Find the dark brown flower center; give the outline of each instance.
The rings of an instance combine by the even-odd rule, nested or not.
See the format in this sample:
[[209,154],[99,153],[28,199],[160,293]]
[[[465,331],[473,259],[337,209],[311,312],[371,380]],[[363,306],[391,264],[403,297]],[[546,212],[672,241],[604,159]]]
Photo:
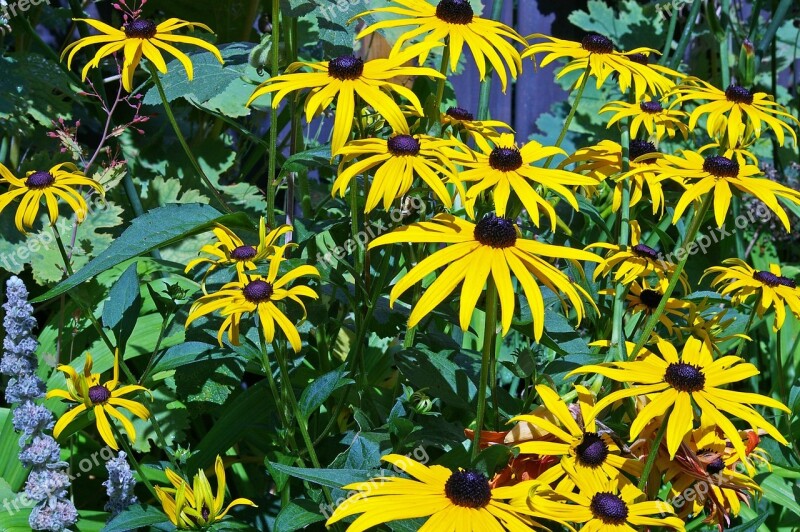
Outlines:
[[26,186],[31,189],[41,189],[46,188],[55,183],[55,177],[51,173],[43,171],[37,171],[28,176],[26,180]]
[[736,103],[750,105],[753,101],[753,93],[749,90],[740,86],[732,84],[725,90],[725,94],[728,101]]
[[679,391],[686,392],[694,392],[702,390],[704,387],[706,378],[704,374],[698,366],[680,362],[681,363],[670,363],[665,373],[664,380],[673,388]]
[[240,246],[232,250],[230,254],[231,258],[237,261],[246,261],[251,260],[257,255],[257,251],[256,247],[252,246]]
[[619,525],[625,523],[629,512],[627,505],[619,496],[612,493],[604,492],[599,492],[594,495],[590,504],[590,509],[594,517],[609,525]]
[[443,21],[452,24],[465,25],[473,22],[474,12],[468,0],[441,0],[437,6],[436,11],[436,17]]
[[273,285],[263,280],[257,280],[249,282],[243,289],[243,294],[246,300],[252,303],[256,303],[256,304],[269,301],[273,293]]
[[468,508],[484,508],[491,500],[491,488],[487,477],[481,473],[476,471],[465,470],[453,473],[447,481],[445,485],[445,494],[455,505]]
[[652,248],[644,244],[638,244],[632,247],[632,252],[639,257],[648,259],[653,261],[658,260],[659,256],[658,252]]
[[474,121],[474,115],[465,109],[458,107],[450,107],[446,112],[447,115],[457,120],[462,121]]
[[210,515],[210,511],[207,505],[204,504],[202,508],[201,513],[202,518],[204,521],[208,521]]
[[642,303],[650,309],[653,310],[657,308],[663,298],[663,294],[657,291],[650,289],[646,289],[641,291],[639,298]]
[[410,135],[401,134],[390,138],[387,142],[387,147],[390,153],[396,156],[415,156],[419,154],[421,148],[420,143],[417,139]]
[[591,53],[604,54],[611,54],[614,50],[614,44],[609,38],[595,33],[586,35],[582,40],[581,43],[583,49]]
[[605,461],[609,453],[608,446],[597,433],[588,432],[584,434],[582,442],[576,448],[576,455],[579,462],[584,466],[593,468],[602,465]]
[[360,58],[351,55],[347,55],[330,60],[328,67],[328,72],[331,77],[341,80],[351,80],[358,79],[363,73],[364,65],[364,61]]
[[706,471],[711,475],[715,475],[722,471],[726,467],[722,457],[718,456],[716,459],[709,463],[706,467]]
[[629,59],[629,60],[638,64],[645,65],[649,65],[649,56],[645,54],[641,53],[634,53],[632,54],[625,54],[625,57]]
[[134,39],[134,38],[143,39],[152,39],[157,33],[157,25],[153,21],[146,19],[136,19],[127,24],[122,28],[127,38]]
[[776,275],[767,271],[757,271],[753,273],[753,278],[762,283],[770,287],[785,286],[791,288],[796,288],[797,286],[795,281],[786,277]]
[[111,398],[111,392],[103,385],[96,385],[89,388],[88,392],[88,396],[91,402],[96,405],[105,403],[107,401]]
[[523,160],[520,151],[515,147],[495,147],[489,157],[489,163],[490,167],[496,170],[507,172],[517,171],[523,164]]
[[485,215],[476,225],[474,231],[474,238],[483,245],[495,248],[505,248],[514,246],[517,238],[517,234],[515,225],[512,220],[502,217],[497,217],[494,213]]
[[[654,143],[643,140],[631,140],[629,147],[629,156],[630,160],[635,160],[644,155],[652,153],[659,153],[659,150],[655,147]],[[643,160],[643,162],[651,161],[654,158],[648,158]]]
[[712,156],[705,159],[703,166],[703,170],[716,177],[723,178],[733,178],[738,176],[739,171],[739,167],[738,163],[724,156]]
[[644,112],[650,114],[654,114],[659,113],[663,111],[663,107],[660,102],[653,100],[649,101],[644,101],[640,103],[640,109]]

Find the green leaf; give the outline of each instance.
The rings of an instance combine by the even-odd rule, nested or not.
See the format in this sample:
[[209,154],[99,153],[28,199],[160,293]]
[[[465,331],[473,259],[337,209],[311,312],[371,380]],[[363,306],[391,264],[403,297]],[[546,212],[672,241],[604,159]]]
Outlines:
[[800,517],[800,504],[797,503],[800,498],[800,486],[787,484],[779,475],[773,474],[758,475],[756,479],[763,491],[763,497],[779,506],[789,510]]
[[326,469],[302,468],[273,463],[271,465],[274,469],[299,479],[315,483],[330,488],[337,488],[353,483],[366,481],[373,475],[374,471],[366,470]]
[[323,54],[327,57],[335,57],[347,54],[352,54],[354,45],[357,23],[348,24],[348,20],[367,9],[363,3],[358,2],[335,0],[322,0],[317,10],[317,21],[319,28],[319,39],[323,48]]
[[159,248],[179,241],[184,238],[207,230],[217,223],[237,225],[249,225],[248,219],[241,215],[223,215],[209,205],[197,204],[169,205],[155,209],[135,219],[129,228],[102,253],[79,271],[43,295],[33,299],[33,303],[43,302],[66,292],[97,275],[125,261]]
[[159,525],[160,530],[175,530],[164,513],[154,506],[148,506],[136,505],[128,508],[111,520],[105,527],[104,532],[125,532],[139,528],[154,525]]
[[170,348],[162,355],[151,371],[153,375],[158,373],[175,369],[184,366],[202,362],[216,361],[228,358],[237,358],[236,353],[224,350],[217,345],[200,342],[185,342]]
[[726,529],[726,532],[753,532],[766,522],[770,514],[763,514],[743,524],[730,528]]
[[316,379],[304,390],[299,402],[300,411],[306,420],[338,389],[348,384],[355,383],[352,379],[343,378],[345,371],[344,367],[330,372]]
[[274,525],[275,532],[294,532],[312,524],[325,520],[325,516],[321,513],[319,505],[307,499],[300,499],[298,500],[289,502],[281,511],[276,518]]
[[2,424],[2,429],[0,432],[0,490],[3,482],[9,484],[9,490],[13,492],[21,489],[24,482],[28,474],[28,469],[23,467],[18,458],[19,450],[19,434],[14,430],[13,423],[13,417],[11,409],[7,408],[0,408],[0,424]]
[[102,322],[108,328],[115,331],[117,335],[118,345],[124,346],[135,326],[142,304],[140,292],[139,279],[137,273],[137,263],[134,261],[111,288],[108,299],[104,305],[102,315]]
[[413,384],[416,389],[427,389],[427,393],[433,397],[439,397],[450,406],[470,410],[470,403],[475,395],[477,388],[473,380],[463,368],[451,359],[452,353],[448,352],[435,353],[425,349],[409,349],[396,354],[396,363],[402,374]]
[[[249,57],[254,44],[240,42],[221,45],[219,49],[226,64],[221,65],[212,53],[204,51],[187,54],[194,65],[194,79],[189,81],[180,62],[176,59],[167,64],[168,74],[159,74],[168,101],[183,98],[196,106],[234,118],[250,115],[250,109],[245,106],[256,85],[265,79],[249,63]],[[147,92],[143,101],[145,105],[161,106],[161,98],[155,86]]]

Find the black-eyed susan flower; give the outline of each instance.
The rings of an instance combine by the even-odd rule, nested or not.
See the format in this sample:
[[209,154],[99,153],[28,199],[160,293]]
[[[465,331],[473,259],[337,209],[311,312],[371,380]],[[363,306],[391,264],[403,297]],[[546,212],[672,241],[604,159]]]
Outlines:
[[[670,280],[663,277],[650,284],[645,278],[640,281],[634,281],[630,286],[625,298],[631,315],[642,314],[648,317],[654,313],[661,302]],[[667,299],[665,308],[659,318],[659,322],[663,324],[669,334],[674,335],[678,333],[679,329],[673,321],[673,317],[685,318],[691,304],[678,298],[671,297]]]
[[681,531],[685,530],[683,520],[677,517],[672,506],[666,502],[641,500],[646,495],[623,476],[618,476],[612,479],[601,481],[591,475],[583,475],[568,465],[567,472],[579,489],[578,493],[564,492],[532,492],[531,501],[544,514],[558,517],[565,521],[582,524],[581,530],[597,532],[629,532],[654,527],[667,527]]
[[783,276],[780,265],[774,263],[769,265],[769,270],[756,270],[740,259],[736,258],[723,260],[724,266],[716,266],[706,269],[706,275],[714,273],[719,274],[711,281],[711,286],[720,290],[721,295],[732,295],[732,304],[739,305],[746,303],[751,297],[756,296],[755,310],[760,318],[771,308],[775,308],[775,320],[773,328],[776,332],[783,326],[786,316],[786,306],[800,320],[800,291],[795,280]]
[[15,217],[15,225],[20,232],[25,233],[34,226],[43,198],[47,207],[51,226],[58,220],[59,200],[63,200],[75,212],[78,222],[83,222],[88,211],[87,203],[79,191],[79,187],[86,186],[93,189],[103,197],[105,192],[102,186],[92,179],[87,177],[72,163],[61,163],[45,171],[29,171],[24,179],[16,178],[4,165],[0,164],[0,183],[8,183],[9,189],[0,195],[0,212],[4,211],[15,199],[20,198]]
[[456,132],[464,132],[472,138],[480,137],[486,139],[499,137],[504,132],[514,131],[509,125],[499,120],[476,120],[473,113],[465,109],[458,107],[451,107],[441,116],[442,124],[446,126],[452,126]]
[[621,208],[624,187],[630,189],[630,205],[635,206],[644,198],[651,202],[654,215],[663,210],[665,203],[662,183],[666,178],[659,175],[653,166],[654,162],[661,154],[652,142],[641,140],[631,140],[629,147],[629,171],[622,174],[623,162],[621,145],[611,140],[602,140],[597,145],[581,148],[561,162],[560,167],[565,167],[574,164],[573,172],[590,175],[605,182],[613,188],[612,197],[612,210],[616,212]]
[[383,477],[344,486],[344,490],[355,490],[355,494],[338,506],[326,524],[329,526],[353,515],[362,514],[349,525],[346,532],[362,532],[380,524],[402,519],[427,518],[419,532],[435,532],[456,530],[460,532],[521,531],[543,527],[531,518],[552,518],[539,513],[525,504],[524,497],[536,481],[529,481],[508,487],[492,488],[487,477],[480,472],[469,470],[454,471],[439,465],[426,466],[406,456],[391,454],[381,458],[414,478]]
[[319,272],[315,267],[308,265],[299,266],[278,277],[286,246],[275,247],[267,277],[258,275],[246,276],[224,285],[218,291],[202,296],[192,305],[186,323],[186,327],[202,316],[217,311],[225,318],[218,332],[218,340],[221,346],[223,334],[227,331],[229,341],[234,345],[239,345],[239,334],[242,317],[246,315],[258,316],[266,342],[273,342],[277,325],[281,329],[296,352],[300,351],[302,343],[296,325],[292,323],[276,303],[289,299],[301,306],[305,317],[305,306],[300,297],[315,299],[319,296],[310,287],[302,285],[288,286],[292,281],[304,276],[319,276]]
[[741,167],[750,164],[758,166],[759,162],[757,157],[751,150],[757,139],[751,135],[746,135],[740,139],[735,146],[729,147],[722,139],[716,140],[697,149],[697,153],[702,154],[709,151],[713,154],[720,154],[729,159],[735,160]]
[[391,305],[409,288],[442,267],[447,267],[426,290],[412,311],[409,320],[409,326],[413,326],[430,313],[463,281],[461,293],[459,318],[462,329],[467,330],[477,303],[490,275],[496,284],[500,300],[502,332],[506,334],[510,328],[515,308],[515,290],[512,284],[512,275],[519,281],[531,309],[535,337],[538,341],[543,333],[545,307],[542,294],[537,281],[552,290],[566,307],[567,300],[574,307],[578,321],[582,320],[585,311],[582,297],[594,305],[586,291],[544,258],[567,259],[582,271],[579,260],[598,261],[600,257],[584,251],[523,239],[513,221],[490,213],[475,224],[448,214],[439,214],[429,221],[411,224],[379,237],[370,243],[369,248],[395,243],[415,243],[450,244],[420,262],[408,271],[393,288],[390,294]]
[[[375,59],[365,62],[360,58],[353,55],[347,55],[323,62],[297,62],[290,65],[285,74],[274,77],[259,85],[251,96],[247,105],[263,95],[274,93],[271,107],[276,108],[289,93],[309,89],[310,93],[305,100],[306,119],[309,121],[336,100],[336,106],[331,149],[333,154],[338,153],[346,143],[351,133],[356,112],[356,96],[360,97],[386,120],[394,131],[402,131],[407,128],[407,121],[400,107],[388,93],[396,93],[409,101],[418,115],[422,117],[423,111],[419,98],[409,89],[391,80],[403,76],[428,76],[440,79],[443,75],[429,67],[403,66],[421,54],[426,53],[439,43],[422,42],[388,58]],[[311,72],[296,72],[302,68],[308,68]]]
[[615,381],[630,383],[632,387],[612,392],[598,401],[595,408],[595,413],[624,398],[636,396],[649,398],[648,404],[639,411],[630,428],[630,436],[632,442],[653,419],[672,409],[666,417],[666,440],[670,458],[674,457],[685,436],[693,429],[696,417],[695,406],[698,412],[708,415],[730,441],[743,461],[747,456],[736,428],[723,412],[737,417],[750,424],[754,430],[761,429],[786,446],[786,440],[780,432],[750,405],[761,405],[789,412],[788,408],[778,401],[758,394],[727,390],[719,387],[760,374],[759,369],[735,356],[725,356],[715,360],[709,347],[698,338],[688,338],[680,355],[670,341],[660,338],[656,344],[661,355],[651,354],[639,360],[628,362],[614,362],[598,365],[589,365],[573,371],[568,375],[598,373]]
[[122,397],[138,391],[148,392],[146,388],[138,385],[130,385],[120,386],[119,377],[119,353],[115,354],[113,374],[113,379],[101,384],[99,373],[92,373],[93,361],[92,356],[87,352],[83,370],[80,374],[69,365],[60,365],[57,369],[65,374],[67,390],[56,389],[48,392],[46,398],[60,398],[78,405],[65,413],[58,419],[52,431],[56,438],[82,413],[90,411],[94,414],[96,427],[103,441],[112,448],[118,451],[119,447],[114,436],[108,416],[112,417],[121,423],[131,442],[135,442],[136,434],[134,427],[130,420],[117,409],[125,409],[141,419],[149,419],[150,412],[142,403]]
[[632,138],[636,138],[640,129],[644,128],[648,135],[649,140],[660,141],[665,135],[672,139],[679,131],[684,139],[688,139],[688,126],[684,123],[688,118],[688,114],[682,111],[673,109],[665,109],[659,100],[646,99],[636,103],[630,103],[622,101],[614,101],[605,105],[600,109],[600,113],[611,112],[615,113],[608,121],[608,128],[625,118],[630,118],[630,134]]
[[677,97],[672,106],[679,105],[684,102],[708,102],[698,106],[690,112],[689,130],[694,130],[696,124],[703,115],[707,115],[706,129],[710,137],[726,136],[728,146],[735,146],[745,131],[746,126],[750,124],[755,137],[760,137],[763,123],[772,129],[780,145],[783,145],[785,138],[784,130],[790,134],[796,145],[797,139],[793,127],[800,124],[797,119],[782,106],[774,101],[773,97],[763,92],[753,92],[746,88],[733,84],[723,91],[703,80],[696,78],[689,78],[682,84],[675,87],[674,92]]
[[800,205],[800,193],[776,182],[763,178],[752,177],[761,173],[756,165],[745,165],[740,167],[739,163],[723,156],[716,155],[705,158],[701,155],[690,150],[682,150],[681,156],[665,155],[657,161],[660,175],[683,183],[686,188],[675,208],[673,219],[673,223],[677,222],[691,203],[709,192],[713,194],[715,219],[719,228],[723,226],[730,206],[734,189],[753,195],[765,204],[781,221],[788,232],[790,228],[789,218],[783,207],[779,203],[778,198]]
[[535,141],[531,141],[519,148],[512,133],[504,133],[498,138],[487,139],[479,137],[475,138],[479,151],[474,151],[464,146],[461,152],[453,151],[452,160],[466,169],[458,175],[463,182],[475,182],[468,190],[465,203],[468,209],[473,209],[479,195],[488,190],[492,190],[497,216],[505,216],[512,191],[517,195],[536,226],[540,226],[540,208],[547,214],[554,228],[556,224],[556,213],[552,205],[533,186],[538,185],[555,192],[566,200],[576,211],[580,208],[574,193],[567,187],[578,186],[593,186],[599,182],[593,177],[581,175],[564,170],[535,167],[533,163],[557,154],[566,154],[560,148],[546,147]]
[[255,503],[246,498],[236,498],[225,507],[224,502],[226,491],[226,478],[222,458],[218,455],[215,462],[215,469],[217,485],[216,491],[212,490],[211,485],[203,470],[198,470],[191,484],[170,469],[164,471],[173,488],[155,487],[156,493],[164,511],[173,525],[180,529],[206,529],[225,518],[228,513],[232,508],[243,505],[256,507]]
[[721,345],[730,340],[737,338],[745,340],[751,340],[747,335],[740,333],[728,333],[728,329],[736,320],[732,317],[727,317],[728,308],[720,310],[718,306],[705,298],[700,302],[689,306],[689,311],[685,317],[685,325],[679,326],[676,331],[678,338],[682,340],[684,336],[693,336],[702,340],[708,347],[718,355],[722,355]]
[[546,385],[539,385],[535,387],[547,412],[553,415],[548,417],[532,414],[516,416],[510,422],[525,422],[547,433],[550,437],[527,441],[517,445],[521,455],[559,456],[561,460],[536,478],[540,483],[550,485],[562,479],[555,491],[571,492],[575,487],[565,472],[569,469],[573,469],[581,476],[594,476],[599,483],[619,475],[621,470],[633,475],[640,475],[642,471],[642,463],[635,459],[623,457],[619,447],[608,434],[600,433],[596,421],[592,415],[595,401],[590,391],[582,386],[575,386],[578,393],[577,409],[572,408],[561,399],[556,392]]
[[[208,264],[203,280],[210,274],[218,268],[233,265],[241,278],[247,271],[254,270],[257,262],[269,259],[280,238],[293,229],[288,225],[283,225],[271,230],[267,231],[266,222],[262,216],[259,223],[259,239],[256,245],[247,244],[229,228],[218,224],[212,231],[218,242],[205,245],[200,249],[200,253],[204,253],[212,257],[199,257],[189,262],[185,269],[187,273],[199,265]],[[205,289],[205,281],[202,285]]]
[[102,34],[83,38],[67,46],[61,56],[62,60],[68,54],[67,62],[69,69],[76,53],[89,45],[102,44],[93,59],[82,69],[82,79],[86,79],[89,69],[98,67],[101,60],[105,57],[122,50],[124,54],[122,73],[122,85],[127,92],[133,91],[133,75],[143,56],[147,58],[161,73],[167,73],[167,66],[161,51],[169,53],[178,59],[184,67],[189,80],[193,80],[193,67],[191,59],[177,48],[173,44],[188,44],[200,47],[212,53],[220,63],[224,63],[220,51],[213,45],[199,38],[172,34],[176,30],[186,27],[193,31],[196,26],[213,34],[211,29],[204,24],[184,21],[176,18],[171,18],[159,24],[149,19],[135,18],[125,23],[121,29],[116,29],[100,21],[91,19],[73,19],[77,22],[84,22]]
[[[636,279],[645,279],[653,274],[661,279],[669,278],[675,269],[675,265],[665,259],[662,253],[647,245],[642,241],[641,228],[636,220],[630,222],[631,246],[625,246],[601,242],[593,244],[588,248],[596,247],[609,250],[606,256],[595,269],[594,276],[595,280],[601,276],[606,276],[616,269],[614,276],[615,282],[620,282],[626,285],[633,283]],[[684,272],[682,272],[681,279],[682,284],[688,293],[688,280]]]
[[[435,7],[424,0],[390,0],[398,5],[373,9],[359,14],[355,18],[382,13],[401,16],[403,18],[394,17],[370,25],[358,34],[357,38],[360,39],[378,30],[410,26],[415,26],[399,36],[392,50],[392,55],[396,55],[408,41],[423,36],[424,42],[443,42],[449,38],[450,54],[450,70],[455,73],[465,43],[470,50],[475,60],[482,81],[485,77],[487,60],[496,71],[505,93],[508,81],[508,72],[514,80],[522,69],[522,63],[520,55],[511,42],[516,42],[523,45],[528,43],[515,30],[500,22],[476,16],[469,0],[439,0]],[[428,56],[426,52],[419,55],[422,61]]]
[[[761,491],[757,483],[750,477],[736,470],[736,466],[742,462],[727,440],[719,435],[717,426],[706,416],[701,416],[700,427],[692,431],[672,461],[665,452],[660,452],[656,461],[656,466],[663,474],[664,481],[670,484],[670,500],[682,500],[681,504],[676,508],[678,516],[684,519],[691,515],[699,515],[704,510],[708,510],[708,518],[705,522],[713,522],[719,525],[730,525],[731,516],[738,516],[742,501],[748,501],[750,496]],[[746,440],[748,455],[755,455],[758,436],[755,445]],[[683,496],[692,488],[696,496],[691,498]],[[752,433],[748,432],[746,437],[750,438]]]
[[387,140],[378,138],[358,139],[350,142],[336,154],[342,156],[337,177],[333,185],[332,194],[344,196],[350,184],[356,177],[377,167],[371,182],[366,201],[365,212],[370,212],[382,201],[384,209],[388,210],[394,201],[402,197],[410,190],[415,178],[419,177],[448,210],[453,204],[453,199],[445,185],[453,184],[461,197],[465,196],[464,186],[457,177],[456,169],[442,148],[455,146],[457,141],[440,139],[426,135],[409,135],[406,128],[404,133],[395,134]]
[[624,93],[633,85],[636,99],[641,100],[646,92],[658,96],[668,92],[675,87],[675,83],[667,76],[665,67],[647,64],[647,58],[650,53],[658,54],[655,50],[647,48],[638,48],[624,53],[616,51],[613,42],[607,37],[597,34],[588,34],[579,42],[564,40],[542,34],[534,34],[528,37],[543,40],[533,44],[523,52],[522,58],[533,57],[543,53],[547,54],[539,65],[543,67],[555,60],[562,58],[571,59],[557,74],[557,80],[571,72],[582,72],[576,84],[581,84],[584,75],[595,76],[597,83],[598,90],[610,75],[617,74],[616,78],[620,88]]

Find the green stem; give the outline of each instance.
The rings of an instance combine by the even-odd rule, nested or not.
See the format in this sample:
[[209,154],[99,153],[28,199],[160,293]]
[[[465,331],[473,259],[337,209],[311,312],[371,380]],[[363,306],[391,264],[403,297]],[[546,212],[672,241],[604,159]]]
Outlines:
[[[781,0],[771,18],[771,21],[765,32],[763,37],[760,41],[757,50],[758,57],[763,57],[774,38],[778,30],[781,26],[789,10],[794,3],[795,0]],[[758,14],[754,12],[754,16],[758,17]]]
[[[658,454],[658,452],[664,437],[668,423],[664,420],[660,426],[651,447],[638,484],[638,489],[642,491],[645,489],[650,472],[651,472]],[[670,414],[666,413],[664,419],[666,420],[666,416]]]
[[[314,468],[321,469],[321,464],[316,453],[315,447],[307,428],[308,421],[301,411],[291,383],[289,370],[285,356],[279,350],[275,350],[275,355],[280,368],[282,384],[286,395],[289,401],[289,405],[303,439],[309,457]],[[323,487],[323,492],[330,503],[334,503],[331,495],[330,491],[327,487]]]
[[438,80],[437,85],[437,90],[435,95],[434,108],[433,107],[434,113],[432,117],[433,124],[439,124],[441,120],[441,106],[444,94],[447,78],[448,67],[450,59],[450,51],[451,45],[448,37],[443,50],[442,53],[440,69],[439,71],[444,77]]
[[[751,310],[748,320],[744,329],[743,334],[748,336],[756,314],[757,304],[754,304]],[[735,356],[740,357],[744,349],[745,344],[748,340],[741,339],[736,351]]]
[[[267,190],[267,222],[270,227],[276,227],[275,205],[277,193],[277,168],[278,146],[277,139],[278,129],[278,111],[274,106],[270,106],[269,153],[269,164]],[[271,74],[273,78],[278,76],[279,63],[280,21],[280,4],[279,0],[273,0],[271,16],[272,28],[271,65]]]
[[[565,138],[577,110],[589,78],[589,72],[585,71],[583,74],[583,78],[578,88],[569,113],[565,121],[561,131],[553,147],[559,148]],[[551,155],[545,162],[543,167],[548,169],[555,155]]]
[[661,301],[646,323],[638,340],[633,350],[630,354],[630,359],[634,359],[649,338],[665,309],[667,302],[677,285],[689,257],[686,247],[693,242],[708,211],[713,200],[713,193],[707,193],[700,208],[696,213],[691,225],[688,230],[682,243],[677,250],[683,250],[683,257],[676,266],[669,283],[662,297]]
[[153,65],[149,61],[147,65],[162,102],[167,118],[171,125],[178,140],[191,164],[206,186],[224,210],[228,213],[232,213],[233,211],[202,169],[199,163],[191,151],[185,138],[181,131],[165,93],[164,89],[157,71]]
[[131,463],[142,481],[154,497],[158,499],[156,491],[152,484],[143,471],[126,439],[124,437],[112,422],[110,425],[117,439],[121,444],[127,454],[127,458]]
[[299,467],[305,467],[305,463],[302,457],[298,451],[297,444],[290,429],[291,426],[285,412],[284,407],[285,406],[273,375],[267,351],[267,344],[262,334],[259,334],[261,344],[262,360],[262,364],[275,405],[279,420],[282,426],[287,433],[286,442],[291,451],[295,453]]
[[[729,58],[730,40],[730,23],[725,25],[725,34],[719,45],[721,77],[722,84],[720,85],[724,88],[727,88],[730,83],[730,62]],[[729,16],[730,8],[730,0],[721,0],[721,13],[723,17]]]
[[[493,69],[489,66],[486,76],[481,84],[479,96],[479,103],[477,117],[478,120],[489,120],[489,111],[491,91],[493,79]],[[491,16],[492,20],[499,20],[501,16],[504,5],[504,0],[494,0],[492,12]]]
[[678,43],[675,53],[669,61],[669,67],[673,69],[677,68],[681,61],[687,46],[693,35],[693,29],[699,13],[700,8],[702,3],[701,0],[693,0],[687,20],[686,26]]
[[659,61],[659,64],[663,65],[667,63],[667,60],[671,51],[671,46],[674,39],[677,23],[678,17],[673,15],[674,16],[670,16],[670,21],[666,39],[665,44],[662,51],[662,55]]
[[492,372],[490,365],[493,358],[492,353],[496,334],[497,322],[497,288],[491,276],[487,284],[485,303],[486,307],[486,314],[484,323],[482,357],[481,369],[477,397],[477,414],[472,447],[472,457],[474,462],[480,451],[480,440],[486,413],[486,391],[489,384],[489,377]]
[[[624,327],[625,303],[626,285],[621,282],[617,282],[615,287],[613,313],[612,336],[612,345],[617,345],[619,360],[627,360],[626,337]],[[618,245],[622,248],[627,248],[630,243],[630,183],[622,182],[622,194],[619,218],[619,238]],[[626,119],[623,124],[621,135],[621,170],[624,174],[629,169],[630,139],[630,123]]]

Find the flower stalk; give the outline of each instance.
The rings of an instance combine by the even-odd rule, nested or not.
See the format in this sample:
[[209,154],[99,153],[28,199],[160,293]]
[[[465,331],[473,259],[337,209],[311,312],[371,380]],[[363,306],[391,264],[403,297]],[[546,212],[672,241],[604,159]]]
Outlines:
[[[485,299],[486,309],[484,324],[481,368],[477,393],[477,414],[472,446],[472,460],[476,459],[480,451],[480,440],[485,421],[487,400],[487,391],[490,375],[494,373],[491,365],[494,361],[493,349],[497,331],[498,303],[498,296],[497,289],[494,279],[490,277],[487,282],[486,295]],[[496,409],[497,405],[492,406]]]

